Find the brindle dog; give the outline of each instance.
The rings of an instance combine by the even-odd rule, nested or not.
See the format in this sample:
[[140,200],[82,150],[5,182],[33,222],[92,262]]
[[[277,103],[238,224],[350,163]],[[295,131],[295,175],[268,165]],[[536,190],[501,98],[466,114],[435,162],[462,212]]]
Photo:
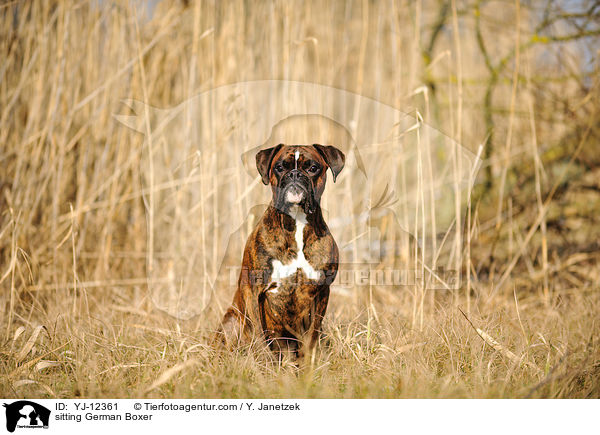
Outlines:
[[220,331],[228,344],[245,342],[256,333],[263,334],[272,349],[279,352],[290,352],[298,356],[302,355],[304,345],[312,349],[318,340],[329,297],[329,287],[337,274],[338,264],[338,248],[323,218],[320,206],[320,200],[325,187],[327,167],[331,170],[334,182],[345,164],[345,155],[334,146],[312,145],[297,145],[289,146],[281,145],[261,151],[256,155],[256,165],[265,185],[271,185],[273,200],[246,242],[238,285],[231,307],[225,313]]

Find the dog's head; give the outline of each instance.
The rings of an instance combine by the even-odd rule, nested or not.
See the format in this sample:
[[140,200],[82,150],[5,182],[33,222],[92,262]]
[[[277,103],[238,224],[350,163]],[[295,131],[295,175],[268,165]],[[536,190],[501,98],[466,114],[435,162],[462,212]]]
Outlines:
[[301,206],[306,214],[311,214],[316,211],[320,203],[321,196],[325,188],[327,167],[331,169],[334,182],[344,165],[345,157],[343,153],[333,146],[316,145],[280,145],[260,151],[256,156],[256,165],[265,185],[271,185],[273,193],[273,204],[278,210],[287,213],[292,206]]

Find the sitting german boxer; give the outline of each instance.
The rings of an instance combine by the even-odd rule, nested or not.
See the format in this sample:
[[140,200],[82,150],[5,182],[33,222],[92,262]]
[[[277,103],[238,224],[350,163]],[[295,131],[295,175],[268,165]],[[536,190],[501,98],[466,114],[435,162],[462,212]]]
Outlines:
[[272,349],[278,352],[290,352],[296,356],[302,355],[302,345],[312,349],[318,340],[329,297],[329,287],[337,274],[338,264],[338,248],[322,216],[320,205],[320,200],[325,187],[327,167],[331,169],[334,181],[344,166],[345,155],[333,146],[314,145],[310,146],[300,145],[288,146],[281,144],[275,147],[261,151],[256,156],[256,163],[264,185],[271,185],[273,196],[272,201],[246,243],[238,285],[232,305],[225,314],[220,331],[228,344],[246,341],[255,333],[263,334]]

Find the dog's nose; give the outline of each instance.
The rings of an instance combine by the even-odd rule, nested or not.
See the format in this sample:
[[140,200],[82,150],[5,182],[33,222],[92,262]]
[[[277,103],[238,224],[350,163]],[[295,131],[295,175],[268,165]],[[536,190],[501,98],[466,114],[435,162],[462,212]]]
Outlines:
[[298,180],[300,175],[300,171],[296,169],[292,170],[291,170],[288,175],[292,180],[292,181],[296,181]]

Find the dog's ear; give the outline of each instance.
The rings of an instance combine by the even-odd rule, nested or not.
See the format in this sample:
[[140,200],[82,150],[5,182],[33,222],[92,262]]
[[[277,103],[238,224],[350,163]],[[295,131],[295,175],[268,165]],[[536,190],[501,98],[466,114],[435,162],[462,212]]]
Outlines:
[[335,182],[338,174],[340,173],[344,166],[345,160],[345,155],[338,149],[332,146],[326,145],[313,144],[313,146],[319,153],[324,159],[327,164],[330,168],[332,172],[333,176],[333,181]]
[[262,181],[265,185],[269,185],[269,174],[270,168],[273,158],[284,144],[280,144],[276,146],[261,151],[256,154],[256,164],[259,174],[261,175]]

